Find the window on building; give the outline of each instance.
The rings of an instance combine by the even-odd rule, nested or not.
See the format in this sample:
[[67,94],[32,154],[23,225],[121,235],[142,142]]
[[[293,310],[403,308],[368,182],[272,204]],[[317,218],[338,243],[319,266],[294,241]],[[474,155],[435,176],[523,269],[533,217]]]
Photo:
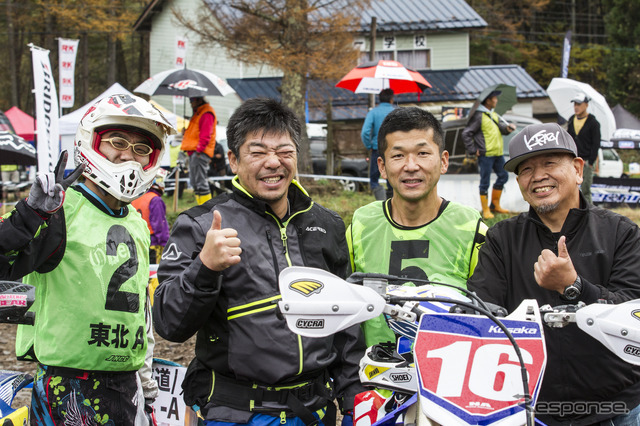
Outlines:
[[408,51],[397,51],[397,61],[401,63],[407,67],[416,70],[421,70],[430,69],[430,50],[410,50]]
[[[396,60],[409,68],[416,70],[423,70],[430,69],[430,50],[410,50],[406,51],[376,51],[376,61],[381,60]],[[369,61],[369,54],[365,52],[362,52],[358,65]],[[397,60],[394,56],[394,52],[397,56]]]

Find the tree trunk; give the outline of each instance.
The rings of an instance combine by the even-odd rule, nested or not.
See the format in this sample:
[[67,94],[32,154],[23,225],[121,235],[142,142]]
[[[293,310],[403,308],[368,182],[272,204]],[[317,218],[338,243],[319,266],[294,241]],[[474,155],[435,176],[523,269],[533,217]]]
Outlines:
[[9,55],[9,70],[11,82],[11,104],[19,107],[18,86],[18,71],[16,65],[16,45],[14,36],[13,13],[13,5],[12,7],[13,0],[8,0],[6,4],[6,11]]
[[[297,115],[302,125],[302,132],[300,145],[300,154],[298,158],[298,172],[303,174],[312,173],[312,166],[308,136],[306,128],[306,110],[305,106],[307,87],[307,76],[305,75],[307,68],[304,63],[283,70],[283,75],[281,93],[283,103],[291,108]],[[284,35],[285,44],[291,47],[295,50],[301,51],[306,48],[305,41],[307,38],[308,25],[306,11],[308,5],[306,0],[286,0],[286,7],[290,12],[285,26]]]
[[116,77],[115,81],[119,82],[121,84],[125,87],[129,87],[129,76],[127,70],[127,63],[123,46],[121,40],[116,40],[116,69]]
[[293,110],[302,124],[302,134],[300,152],[298,159],[298,171],[303,174],[311,172],[311,161],[309,143],[306,127],[305,94],[307,87],[307,81],[306,77],[297,73],[285,71],[282,81],[281,92],[282,102]]
[[113,35],[108,35],[107,42],[107,85],[109,86],[113,85],[116,81],[116,43]]
[[84,105],[89,101],[89,45],[88,36],[87,32],[83,32],[80,39],[82,63],[82,75],[81,100],[81,104]]

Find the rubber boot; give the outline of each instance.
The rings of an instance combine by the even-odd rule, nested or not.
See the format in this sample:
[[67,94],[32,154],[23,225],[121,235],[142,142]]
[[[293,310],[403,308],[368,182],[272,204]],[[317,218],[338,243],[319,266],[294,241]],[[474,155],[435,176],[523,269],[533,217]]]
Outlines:
[[376,200],[382,200],[382,201],[386,199],[386,191],[384,187],[382,186],[378,186],[373,189],[373,193]]
[[488,202],[488,195],[480,195],[481,204],[482,208],[482,215],[483,219],[491,219],[495,217],[491,212]]
[[492,192],[492,197],[490,207],[491,212],[495,213],[506,214],[510,214],[511,212],[505,209],[500,206],[500,200],[502,192],[502,190],[497,189],[493,189]]
[[209,192],[208,194],[200,195],[197,194],[195,195],[197,204],[200,205],[204,204],[204,203],[212,198],[211,194]]

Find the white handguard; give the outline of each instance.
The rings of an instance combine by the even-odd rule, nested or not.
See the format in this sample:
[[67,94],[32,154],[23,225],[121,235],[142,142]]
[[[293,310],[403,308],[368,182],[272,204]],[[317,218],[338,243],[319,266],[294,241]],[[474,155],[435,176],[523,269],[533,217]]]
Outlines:
[[606,304],[592,304],[577,310],[575,314],[576,322],[579,328],[600,342],[620,358],[633,365],[640,365],[640,298],[616,305]]
[[326,271],[315,268],[294,266],[283,269],[279,277],[279,285],[282,299],[279,303],[280,310],[285,317],[290,330],[297,334],[308,337],[325,337],[381,314],[386,303],[384,299],[372,289],[358,285],[349,283]]

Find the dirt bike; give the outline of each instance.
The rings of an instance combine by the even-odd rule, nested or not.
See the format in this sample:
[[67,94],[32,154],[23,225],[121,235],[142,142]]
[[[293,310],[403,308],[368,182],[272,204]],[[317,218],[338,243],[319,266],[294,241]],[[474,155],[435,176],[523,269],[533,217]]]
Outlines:
[[[0,375],[0,425],[5,426],[21,426],[29,424],[29,410],[26,405],[15,409],[11,406],[16,395],[20,390],[30,388],[34,378],[29,374],[17,371],[1,370]],[[33,325],[34,317],[28,310],[35,300],[35,287],[15,282],[0,281],[0,322],[4,323]]]
[[360,377],[364,384],[394,391],[394,397],[362,399],[353,412],[355,426],[396,424],[437,425],[488,425],[515,426],[543,424],[535,418],[534,408],[546,366],[543,322],[553,327],[562,327],[572,322],[629,364],[640,365],[640,331],[637,326],[637,314],[640,310],[640,299],[618,305],[602,304],[539,307],[536,300],[524,300],[516,310],[507,316],[503,308],[485,303],[471,292],[441,283],[427,283],[418,287],[403,286],[407,281],[422,284],[419,280],[376,274],[354,274],[346,281],[323,270],[304,267],[289,267],[280,272],[279,283],[282,299],[279,303],[279,309],[292,332],[309,337],[324,337],[385,313],[391,329],[400,335],[396,348],[374,347],[368,349],[360,364]]

